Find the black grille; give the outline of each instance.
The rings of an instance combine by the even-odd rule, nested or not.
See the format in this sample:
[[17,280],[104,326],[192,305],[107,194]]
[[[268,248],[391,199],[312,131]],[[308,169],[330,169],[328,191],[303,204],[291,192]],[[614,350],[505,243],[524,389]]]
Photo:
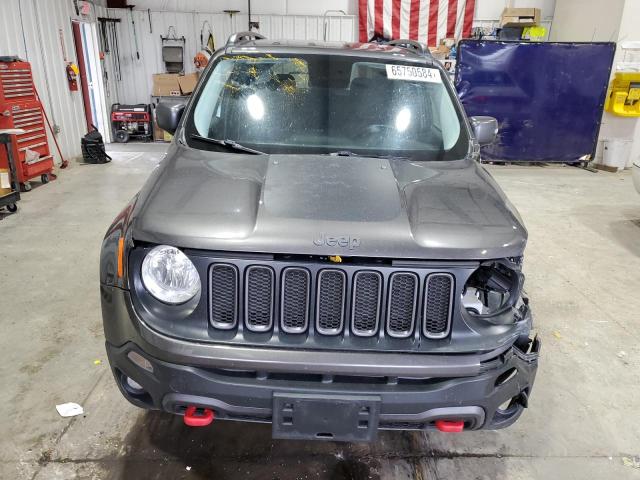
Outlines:
[[300,268],[288,268],[284,270],[282,283],[281,320],[282,329],[288,333],[298,333],[306,331],[308,324],[310,276],[307,270]]
[[453,288],[453,278],[450,274],[440,273],[429,275],[426,280],[425,289],[424,322],[424,335],[430,338],[442,338],[448,334],[451,312],[451,308]]
[[327,335],[339,334],[342,330],[344,317],[345,289],[345,273],[339,270],[322,270],[319,274],[318,280],[317,311],[317,330],[321,333]]
[[274,293],[274,273],[270,268],[261,266],[252,266],[247,269],[246,279],[245,300],[245,307],[246,325],[250,330],[258,332],[270,330],[272,326],[273,303]]
[[403,338],[410,336],[412,332],[416,313],[416,303],[418,280],[415,274],[409,273],[395,273],[391,276],[389,292],[387,324],[387,328],[389,335],[394,337]]
[[[209,270],[209,303],[210,325],[217,330],[235,330],[237,335],[244,335],[243,342],[260,343],[267,338],[271,341],[300,346],[309,344],[342,348],[371,346],[379,341],[384,349],[405,348],[420,349],[429,342],[414,342],[419,336],[434,340],[446,338],[452,330],[454,306],[455,277],[453,272],[424,271],[417,268],[382,265],[358,266],[349,264],[339,265],[273,262],[215,258]],[[271,332],[275,335],[261,338],[248,332]],[[214,338],[230,342],[229,333],[221,333]],[[320,337],[339,336],[337,343],[332,340],[322,343]],[[310,334],[294,338],[293,334]]]
[[231,329],[236,326],[238,301],[237,303],[238,276],[236,268],[230,265],[222,264],[216,264],[211,268],[210,279],[210,294],[211,322],[214,327],[221,329]]
[[354,334],[361,336],[374,336],[378,328],[380,313],[380,300],[382,285],[381,275],[376,272],[367,271],[357,272],[354,276],[354,284],[352,322],[352,327]]

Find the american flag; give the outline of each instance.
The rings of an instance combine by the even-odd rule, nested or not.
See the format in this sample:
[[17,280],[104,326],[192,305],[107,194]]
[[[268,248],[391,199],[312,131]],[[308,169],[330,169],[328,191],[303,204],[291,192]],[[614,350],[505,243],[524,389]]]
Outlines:
[[436,46],[442,38],[461,38],[470,37],[475,7],[475,0],[359,0],[359,42],[366,42],[375,37],[383,37],[387,39],[407,38],[425,43],[430,46]]

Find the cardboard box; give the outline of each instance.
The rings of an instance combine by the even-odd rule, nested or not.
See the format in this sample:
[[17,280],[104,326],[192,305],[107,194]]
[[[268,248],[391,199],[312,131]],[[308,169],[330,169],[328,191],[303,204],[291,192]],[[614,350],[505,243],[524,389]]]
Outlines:
[[539,8],[505,8],[502,13],[500,27],[517,27],[536,26],[540,21],[540,14],[541,12]]
[[186,74],[178,77],[178,81],[179,85],[182,95],[187,95],[191,94],[194,90],[196,86],[199,79],[199,73],[189,73],[191,74]]
[[0,197],[6,196],[12,192],[11,187],[9,171],[10,170],[6,169],[0,168]]
[[436,48],[437,47],[429,47],[429,49],[432,55],[436,60],[440,60],[441,61],[448,57],[450,53],[450,48],[449,48],[444,45],[441,45]]
[[193,92],[199,79],[199,73],[191,73],[186,75],[174,74],[153,74],[153,86],[152,95],[157,96],[186,96]]
[[158,126],[157,121],[156,113],[156,109],[154,106],[153,111],[153,137],[154,141],[164,141],[164,135],[165,131]]
[[165,131],[159,127],[155,124],[154,123],[153,140],[156,141],[164,141],[164,137]]
[[178,79],[179,75],[177,74],[153,74],[153,96],[177,96],[181,95],[180,87]]

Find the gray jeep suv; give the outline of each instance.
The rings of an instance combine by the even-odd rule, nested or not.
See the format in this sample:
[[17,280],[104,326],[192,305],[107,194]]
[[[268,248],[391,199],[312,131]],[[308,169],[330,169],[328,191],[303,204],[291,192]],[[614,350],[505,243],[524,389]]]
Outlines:
[[410,41],[370,44],[271,42],[253,32],[233,35],[225,47],[214,54],[188,104],[161,104],[156,112],[159,125],[176,135],[166,155],[141,190],[110,226],[101,250],[100,281],[106,348],[115,379],[123,395],[136,406],[183,415],[186,425],[203,426],[216,419],[271,423],[274,438],[368,441],[380,430],[419,430],[435,428],[445,432],[501,428],[512,424],[526,408],[537,368],[539,341],[530,339],[532,316],[523,288],[522,262],[527,233],[516,210],[478,161],[480,145],[494,140],[498,123],[490,117],[467,118],[444,69],[420,45]]

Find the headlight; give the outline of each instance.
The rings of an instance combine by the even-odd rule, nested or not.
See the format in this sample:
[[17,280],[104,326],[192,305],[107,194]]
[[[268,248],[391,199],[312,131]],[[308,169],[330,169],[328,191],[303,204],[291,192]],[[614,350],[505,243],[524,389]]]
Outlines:
[[142,266],[142,281],[145,287],[156,299],[169,304],[180,304],[188,301],[200,292],[201,284],[199,275],[193,264],[186,255],[176,248],[171,246],[162,245],[154,248],[145,256]]
[[487,317],[496,316],[515,306],[520,298],[520,292],[524,276],[519,272],[519,266],[511,262],[505,261],[496,261],[483,264],[470,276],[464,287],[462,302],[467,311],[473,315]]

